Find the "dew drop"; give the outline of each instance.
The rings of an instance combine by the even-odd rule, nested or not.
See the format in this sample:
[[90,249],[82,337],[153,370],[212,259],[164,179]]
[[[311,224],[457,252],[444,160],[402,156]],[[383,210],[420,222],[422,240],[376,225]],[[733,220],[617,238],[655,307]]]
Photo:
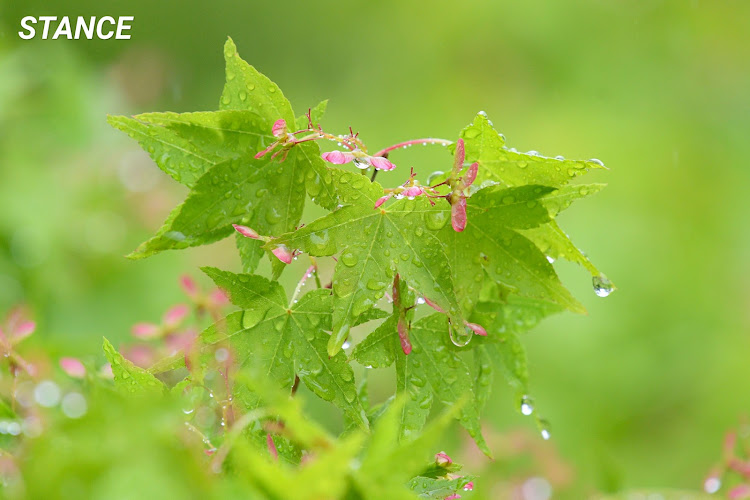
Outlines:
[[721,487],[721,480],[716,477],[709,477],[704,483],[704,489],[707,493],[712,494],[717,492]]
[[605,166],[603,162],[600,160],[596,158],[593,158],[588,161],[591,163],[593,163],[603,167]]
[[614,287],[605,275],[601,274],[592,278],[592,282],[594,291],[597,296],[602,297],[606,297],[610,295],[613,291]]
[[465,347],[470,343],[472,339],[474,334],[472,330],[467,327],[462,326],[461,328],[454,327],[452,323],[449,323],[449,336],[452,343],[458,347]]
[[532,399],[528,395],[524,395],[521,399],[520,410],[522,414],[528,416],[532,414],[534,410],[533,403]]
[[358,260],[357,256],[352,252],[348,251],[341,255],[341,260],[346,266],[351,267],[355,266],[357,264]]

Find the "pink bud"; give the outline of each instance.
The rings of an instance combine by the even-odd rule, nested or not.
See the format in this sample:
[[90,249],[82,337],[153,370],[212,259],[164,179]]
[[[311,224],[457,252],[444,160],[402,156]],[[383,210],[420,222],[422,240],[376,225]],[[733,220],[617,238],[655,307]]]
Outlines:
[[274,124],[272,128],[272,133],[275,137],[279,137],[286,133],[286,123],[284,119],[278,119]]
[[150,346],[146,345],[134,345],[122,352],[124,357],[136,365],[142,368],[147,368],[152,365],[156,358],[156,354]]
[[163,323],[169,328],[173,328],[177,326],[186,318],[190,311],[189,307],[184,304],[179,304],[170,308],[164,315],[163,319]]
[[457,174],[461,169],[465,160],[465,145],[463,139],[459,138],[456,144],[455,156],[454,163],[454,170]]
[[261,239],[260,235],[252,229],[246,226],[236,224],[232,224],[233,228],[242,235],[249,238],[256,239]]
[[488,335],[486,331],[481,325],[473,323],[465,322],[466,327],[467,327],[472,330],[475,334],[482,336],[486,336]]
[[737,433],[733,431],[728,431],[725,436],[723,447],[725,458],[729,458],[733,456],[735,450],[737,439]]
[[34,333],[36,327],[36,323],[32,321],[24,321],[16,326],[14,330],[10,332],[11,339],[14,344],[19,342]]
[[138,323],[133,326],[131,331],[133,335],[138,338],[145,339],[154,338],[160,336],[161,330],[159,326],[154,324],[148,323]]
[[478,170],[478,162],[474,162],[469,168],[466,174],[463,179],[463,186],[467,187],[471,186],[475,180],[477,176]]
[[443,452],[440,452],[435,455],[435,461],[438,465],[443,466],[452,464],[452,460],[447,454]]
[[466,211],[466,197],[460,196],[456,202],[452,206],[451,220],[453,229],[457,232],[461,232],[465,229],[467,220]]
[[392,197],[392,194],[388,194],[379,198],[376,202],[374,206],[374,208],[378,208],[386,201]]
[[222,289],[216,288],[210,293],[209,298],[212,303],[216,306],[224,306],[229,303],[229,299],[227,295]]
[[412,346],[409,339],[408,335],[408,331],[405,318],[400,317],[398,323],[397,328],[400,341],[401,347],[405,355],[409,355],[412,350]]
[[426,304],[428,305],[437,311],[441,313],[445,312],[442,308],[432,301],[425,296],[423,298]]
[[182,289],[188,296],[192,298],[196,297],[198,293],[198,289],[196,284],[194,280],[188,275],[183,275],[180,280],[180,284]]
[[293,259],[293,252],[289,251],[289,250],[283,243],[272,250],[272,253],[280,260],[286,264],[290,264]]
[[369,162],[375,169],[380,170],[384,170],[386,171],[395,169],[396,165],[392,163],[387,159],[383,157],[370,157]]
[[354,158],[354,154],[347,152],[334,151],[330,152],[322,153],[321,157],[326,161],[333,164],[345,164],[351,162]]
[[461,498],[461,495],[455,493],[445,497],[445,500],[457,500]]
[[473,482],[469,482],[463,487],[464,491],[473,491],[474,486]]
[[425,191],[423,187],[419,186],[412,186],[408,188],[401,192],[401,195],[411,198],[419,196],[425,193]]
[[268,450],[272,457],[276,460],[278,460],[278,451],[274,442],[273,438],[270,433],[267,433],[267,446]]
[[104,378],[111,379],[114,377],[111,365],[110,363],[107,363],[101,367],[99,371],[99,375]]
[[750,498],[750,485],[746,484],[743,484],[736,486],[729,491],[728,496],[729,500],[739,500],[746,499]]
[[71,377],[76,378],[85,378],[86,370],[84,366],[78,359],[70,357],[64,357],[59,360],[59,364],[62,369],[65,373]]

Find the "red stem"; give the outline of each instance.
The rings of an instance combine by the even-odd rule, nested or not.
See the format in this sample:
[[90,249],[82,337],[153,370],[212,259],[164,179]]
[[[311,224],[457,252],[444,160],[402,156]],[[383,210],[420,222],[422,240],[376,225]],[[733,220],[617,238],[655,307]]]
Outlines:
[[376,157],[383,156],[389,152],[400,148],[420,144],[438,144],[446,146],[451,144],[454,142],[449,140],[434,138],[425,138],[421,139],[418,139],[402,142],[388,147],[372,155]]

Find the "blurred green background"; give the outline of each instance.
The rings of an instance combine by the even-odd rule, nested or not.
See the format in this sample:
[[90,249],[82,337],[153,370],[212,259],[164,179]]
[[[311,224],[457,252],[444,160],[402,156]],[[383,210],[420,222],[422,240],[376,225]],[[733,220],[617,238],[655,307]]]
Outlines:
[[[454,137],[478,110],[485,110],[513,147],[553,156],[602,159],[612,171],[588,175],[588,180],[611,185],[599,196],[579,203],[562,216],[563,227],[620,288],[607,299],[595,297],[587,273],[568,264],[557,264],[560,275],[589,310],[588,316],[562,315],[547,321],[526,337],[536,406],[552,422],[552,444],[540,445],[529,422],[514,411],[510,392],[499,386],[486,413],[498,459],[494,464],[463,454],[480,476],[475,497],[500,498],[505,484],[535,475],[548,477],[557,498],[580,498],[591,492],[633,487],[679,487],[699,489],[710,466],[719,458],[721,435],[750,409],[750,223],[750,61],[750,3],[738,1],[468,1],[296,2],[182,1],[50,2],[1,0],[0,5],[0,314],[18,302],[29,303],[41,325],[37,340],[55,353],[83,355],[98,352],[101,335],[124,342],[134,321],[155,321],[170,304],[183,299],[176,280],[185,271],[198,276],[197,266],[239,267],[231,243],[160,255],[144,261],[129,262],[121,257],[154,232],[185,193],[166,178],[132,140],[105,125],[106,114],[216,109],[223,82],[222,43],[231,35],[245,59],[278,83],[299,113],[324,98],[331,98],[324,125],[333,131],[353,126],[373,149],[418,136]],[[21,40],[16,33],[24,15],[135,15],[131,41]],[[394,153],[393,160],[428,172],[451,164],[441,147]]]

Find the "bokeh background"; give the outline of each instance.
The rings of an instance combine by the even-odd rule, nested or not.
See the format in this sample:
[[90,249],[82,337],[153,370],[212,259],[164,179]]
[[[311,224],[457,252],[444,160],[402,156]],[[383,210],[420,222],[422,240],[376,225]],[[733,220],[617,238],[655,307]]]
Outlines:
[[[589,181],[610,183],[598,197],[578,203],[561,216],[563,227],[620,288],[606,300],[594,296],[588,275],[572,265],[556,264],[563,279],[590,311],[587,316],[561,315],[548,320],[526,337],[536,406],[550,420],[553,440],[543,445],[530,420],[516,414],[510,392],[499,384],[487,411],[487,425],[498,459],[490,464],[456,439],[446,442],[484,478],[477,485],[476,498],[501,498],[509,485],[526,485],[527,500],[544,499],[543,477],[553,488],[552,498],[572,498],[636,487],[700,488],[708,469],[719,458],[722,435],[750,410],[750,139],[750,3],[730,0],[511,2],[420,0],[279,2],[220,0],[97,2],[87,0],[2,2],[0,6],[0,315],[14,304],[28,303],[41,327],[34,341],[57,354],[96,356],[102,335],[124,343],[136,321],[156,321],[168,306],[183,299],[177,277],[207,264],[235,270],[239,264],[230,242],[131,262],[121,257],[150,235],[184,195],[130,139],[106,125],[106,114],[216,109],[223,82],[222,43],[232,35],[243,57],[279,84],[299,112],[325,98],[331,99],[324,124],[330,129],[356,128],[372,148],[423,135],[453,138],[478,110],[485,110],[513,147],[566,157],[603,159],[611,171],[589,175]],[[16,33],[24,15],[135,15],[131,41],[21,40]],[[442,148],[401,152],[397,163],[433,170],[450,163]],[[312,406],[319,417],[326,407]]]

